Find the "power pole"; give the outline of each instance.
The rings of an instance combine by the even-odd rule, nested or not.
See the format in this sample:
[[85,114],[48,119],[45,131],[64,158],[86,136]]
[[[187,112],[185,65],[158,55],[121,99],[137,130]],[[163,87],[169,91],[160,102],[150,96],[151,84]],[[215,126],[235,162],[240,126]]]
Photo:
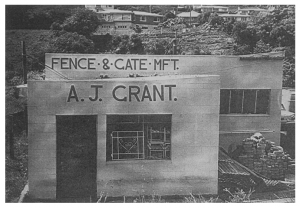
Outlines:
[[176,55],[177,51],[177,30],[175,30],[175,38],[173,40],[173,55]]
[[191,5],[190,8],[190,28],[191,26],[191,13],[192,9],[191,11]]
[[25,41],[21,41],[22,49],[22,60],[23,74],[24,84],[27,84],[27,75],[26,60],[26,54]]
[[[21,41],[22,49],[22,62],[23,72],[24,84],[27,84],[27,75],[26,58],[26,54],[25,41]],[[24,116],[26,136],[28,135],[28,115],[27,104],[25,104],[24,112]]]

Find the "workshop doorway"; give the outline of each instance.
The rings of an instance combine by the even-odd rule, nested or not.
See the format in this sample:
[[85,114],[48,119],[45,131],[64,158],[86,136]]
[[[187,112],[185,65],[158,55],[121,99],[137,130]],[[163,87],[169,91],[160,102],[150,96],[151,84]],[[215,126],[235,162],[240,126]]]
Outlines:
[[89,198],[94,199],[97,194],[96,176],[97,172],[96,162],[97,150],[97,116],[93,115],[64,115],[60,116],[56,116],[57,134],[57,186],[56,197],[57,199],[76,198]]

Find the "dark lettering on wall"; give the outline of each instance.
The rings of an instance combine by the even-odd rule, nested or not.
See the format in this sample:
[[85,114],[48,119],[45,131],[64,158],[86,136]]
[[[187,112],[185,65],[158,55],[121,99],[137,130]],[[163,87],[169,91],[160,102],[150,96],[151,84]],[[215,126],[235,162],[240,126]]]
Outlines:
[[164,67],[168,65],[167,61],[168,62],[171,60],[169,59],[163,59],[163,65],[162,70],[163,70],[166,68]]
[[[131,99],[132,95],[134,95],[137,101],[140,102],[140,100],[138,96],[139,92],[140,92],[140,88],[137,86],[129,86],[129,101],[133,100]],[[135,92],[132,91],[132,89],[137,89],[137,91]]]
[[136,61],[140,60],[138,59],[131,59],[134,63],[134,70],[136,70]]
[[118,101],[127,101],[127,97],[119,98],[116,96],[116,93],[117,89],[121,88],[126,89],[126,87],[122,85],[119,85],[115,87],[112,92],[113,98]]
[[159,65],[159,70],[161,70],[161,60],[157,61],[158,60],[154,59],[154,70],[156,70],[156,66]]
[[143,62],[148,60],[146,59],[140,59],[140,70],[147,70],[147,68],[143,68],[142,66],[143,66],[147,63]]
[[71,70],[73,64],[74,69],[77,69],[77,59],[76,57],[74,62],[72,58],[70,58],[70,63],[69,67]]
[[67,102],[70,102],[71,98],[74,98],[76,101],[77,103],[79,101],[76,90],[74,85],[71,85],[70,91],[67,99]]
[[88,60],[86,58],[82,58],[78,60],[78,65],[80,69],[86,69],[88,67],[84,67],[79,63],[83,60]]
[[[98,94],[99,90],[97,89],[104,87],[101,85],[91,85],[91,88],[95,88],[95,93],[94,98],[90,97],[89,98],[90,101],[94,101],[98,100],[98,99],[99,95]],[[100,102],[102,100],[100,99],[99,99]]]
[[124,66],[120,67],[118,67],[117,62],[122,61],[124,60],[121,58],[120,58],[116,60],[115,63],[115,67],[119,70],[124,70]]
[[151,94],[150,93],[147,85],[145,85],[143,92],[141,101],[144,101],[145,98],[148,98],[150,102],[151,100],[152,102]]
[[169,88],[169,101],[172,101],[172,87],[176,87],[176,85],[165,85],[165,87]]
[[54,69],[54,64],[58,64],[59,62],[58,63],[59,58],[52,58],[52,64],[51,68]]
[[127,61],[125,70],[127,70],[127,68],[130,68],[132,71],[133,69],[129,58]]
[[68,58],[61,58],[61,69],[69,69],[68,62]]
[[178,59],[172,59],[170,60],[174,62],[174,70],[178,69],[176,67],[176,62],[180,60]]
[[161,85],[161,89],[160,93],[156,85],[153,85],[153,100],[156,101],[156,95],[157,93],[160,98],[162,102],[163,100],[164,102],[164,87],[165,86]]
[[97,59],[93,58],[89,58],[88,61],[88,69],[90,70],[94,70],[97,68],[90,66],[93,65],[96,63],[91,61],[95,61]]

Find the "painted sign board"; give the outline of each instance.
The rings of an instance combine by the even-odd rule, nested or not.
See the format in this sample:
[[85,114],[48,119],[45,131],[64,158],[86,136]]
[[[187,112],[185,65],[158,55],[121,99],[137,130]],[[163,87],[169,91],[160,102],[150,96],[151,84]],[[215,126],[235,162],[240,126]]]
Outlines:
[[119,55],[92,54],[46,54],[46,65],[52,69],[59,70],[99,71],[121,71],[125,70],[140,71],[175,71],[180,69],[183,65],[179,58],[165,57],[144,56],[138,57]]
[[[157,85],[153,84],[153,86],[144,85],[143,87],[136,85],[131,85],[127,86],[123,85],[117,85],[111,90],[113,99],[120,102],[130,102],[134,100],[138,102],[149,101],[162,101],[166,100],[173,101],[177,101],[177,97],[173,98],[172,95],[174,88],[176,88],[176,84],[167,85]],[[88,99],[80,98],[81,97],[76,90],[75,85],[71,85],[70,88],[67,99],[67,102],[77,102],[82,101],[80,102],[89,101],[93,102],[96,101],[102,101],[101,94],[100,90],[107,90],[108,89],[103,89],[103,85],[99,84],[93,84],[90,86],[93,95],[89,96]],[[166,95],[168,91],[168,96]]]

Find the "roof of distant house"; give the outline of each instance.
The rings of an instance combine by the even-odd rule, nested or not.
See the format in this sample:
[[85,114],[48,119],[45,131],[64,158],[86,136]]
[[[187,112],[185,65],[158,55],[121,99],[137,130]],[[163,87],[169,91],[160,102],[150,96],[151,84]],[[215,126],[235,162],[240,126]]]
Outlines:
[[97,13],[106,14],[125,14],[123,13],[130,14],[140,15],[147,16],[152,16],[161,17],[164,15],[160,15],[155,13],[151,13],[139,11],[129,11],[125,10],[111,9],[105,9],[107,10],[102,10],[97,12]]
[[257,7],[249,7],[240,9],[238,10],[242,11],[267,11],[269,10],[259,8]]
[[127,13],[131,13],[131,14],[134,12],[125,10],[111,9],[107,9],[109,10],[103,10],[96,12],[98,13],[105,14],[120,13],[124,13],[122,14]]
[[210,6],[206,5],[205,5],[195,5],[195,7],[200,8],[221,8],[226,9],[230,7],[221,6],[211,5]]
[[197,17],[201,14],[200,13],[193,11],[189,12],[183,12],[177,15],[179,17]]
[[218,16],[225,17],[251,17],[251,15],[245,14],[218,14]]
[[164,15],[160,15],[155,13],[151,13],[139,11],[134,11],[132,12],[136,15],[151,16],[161,17]]

